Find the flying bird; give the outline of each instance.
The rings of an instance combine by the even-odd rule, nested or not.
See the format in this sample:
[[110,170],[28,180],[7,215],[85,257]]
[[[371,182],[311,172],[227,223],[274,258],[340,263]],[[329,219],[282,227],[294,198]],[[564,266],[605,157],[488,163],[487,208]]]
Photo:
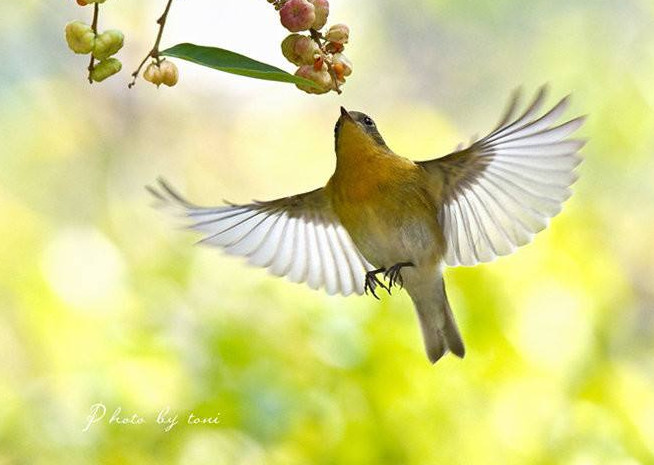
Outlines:
[[543,86],[524,111],[518,113],[520,92],[516,91],[496,128],[468,146],[436,159],[414,162],[395,153],[387,146],[374,121],[366,114],[342,108],[335,130],[336,169],[326,185],[316,190],[276,200],[239,205],[204,207],[190,203],[163,180],[149,191],[162,203],[180,210],[191,222],[190,227],[204,234],[201,243],[220,247],[230,254],[247,257],[249,264],[267,268],[273,275],[284,276],[294,282],[305,282],[313,289],[324,288],[328,294],[377,294],[382,288],[389,292],[395,286],[404,287],[414,303],[429,360],[434,363],[448,351],[462,358],[466,351],[448,301],[443,276],[444,266],[470,266],[512,253],[517,248],[530,242],[562,208],[562,204],[571,194],[570,186],[576,181],[575,169],[581,160],[578,152],[586,142],[569,137],[583,124],[584,116],[558,124],[569,103],[569,95],[547,111],[542,111],[547,89]]

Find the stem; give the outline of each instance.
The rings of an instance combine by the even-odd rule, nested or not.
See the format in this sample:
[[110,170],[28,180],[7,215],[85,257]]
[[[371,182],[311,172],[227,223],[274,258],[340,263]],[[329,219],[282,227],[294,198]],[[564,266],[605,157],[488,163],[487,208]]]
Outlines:
[[132,74],[133,80],[128,84],[128,88],[132,88],[136,84],[136,80],[142,68],[148,60],[151,58],[155,59],[158,66],[161,61],[159,55],[159,47],[163,34],[168,14],[172,4],[172,0],[167,0],[167,3],[163,13],[156,22],[159,26],[159,30],[157,34],[155,42],[152,49],[148,53],[141,62],[136,70]]
[[268,0],[268,3],[272,4],[275,8],[277,10],[279,10],[287,0]]
[[338,94],[342,93],[337,77],[333,69],[331,60],[328,59],[328,54],[324,48],[323,37],[319,32],[312,28],[309,32],[314,42],[318,45],[323,61],[327,64],[327,68],[330,75],[332,79],[334,85],[334,89]]
[[168,14],[172,4],[172,0],[168,0],[164,11],[161,17],[157,20],[157,24],[159,24],[160,28],[158,33],[156,39],[151,55],[153,58],[157,59],[157,63],[159,63],[159,47],[162,37]]
[[[99,12],[99,4],[95,2],[94,8],[93,18],[91,27],[93,32],[97,37],[97,31]],[[90,84],[94,84],[92,79],[91,74],[94,69],[95,65],[95,58],[91,52],[89,67],[88,65],[88,79]]]

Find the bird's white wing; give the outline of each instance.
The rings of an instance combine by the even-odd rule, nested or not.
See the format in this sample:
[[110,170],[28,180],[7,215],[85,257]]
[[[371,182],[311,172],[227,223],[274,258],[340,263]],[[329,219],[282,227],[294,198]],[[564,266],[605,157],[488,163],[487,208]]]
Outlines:
[[323,190],[319,189],[303,194],[266,202],[255,202],[244,205],[229,205],[217,207],[203,207],[192,204],[184,199],[164,181],[160,179],[158,188],[147,188],[162,205],[177,208],[191,223],[189,227],[206,235],[199,243],[220,247],[229,254],[247,257],[250,264],[267,268],[273,275],[284,276],[294,282],[305,282],[313,289],[324,287],[328,294],[360,294],[364,292],[365,273],[373,268],[363,257],[353,243],[349,235],[334,214]]
[[444,261],[450,266],[469,265],[490,261],[499,256],[508,254],[531,241],[535,234],[547,226],[548,220],[560,212],[563,203],[571,194],[570,187],[576,180],[575,167],[582,161],[578,153],[586,142],[569,138],[583,123],[583,117],[557,124],[568,105],[569,97],[564,98],[550,110],[539,116],[546,93],[544,86],[525,111],[516,117],[519,93],[515,93],[505,114],[494,131],[465,149],[454,152],[441,158],[417,163],[427,171],[435,198],[445,198],[444,203],[439,213],[439,220],[445,234],[447,249]]

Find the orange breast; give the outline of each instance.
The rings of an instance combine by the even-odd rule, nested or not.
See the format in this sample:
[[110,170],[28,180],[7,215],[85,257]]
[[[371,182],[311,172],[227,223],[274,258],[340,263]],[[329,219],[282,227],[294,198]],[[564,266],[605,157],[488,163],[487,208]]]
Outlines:
[[[395,245],[406,250],[404,256],[412,246],[431,249],[426,254],[434,256],[440,254],[442,249],[442,234],[437,222],[437,207],[425,188],[422,172],[413,162],[393,154],[374,155],[366,157],[359,157],[356,163],[340,163],[327,186],[327,192],[331,200],[335,212],[355,243],[370,262],[380,249]],[[413,242],[412,236],[416,238],[415,244],[406,242]]]

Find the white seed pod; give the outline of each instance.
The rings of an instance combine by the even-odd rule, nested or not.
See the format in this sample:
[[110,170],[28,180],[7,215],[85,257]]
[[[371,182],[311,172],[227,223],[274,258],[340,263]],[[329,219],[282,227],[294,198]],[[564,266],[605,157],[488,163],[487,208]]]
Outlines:
[[166,60],[161,63],[159,67],[162,75],[162,83],[167,86],[171,87],[177,84],[179,76],[178,69],[174,63],[170,61]]
[[143,78],[147,81],[152,83],[156,85],[157,87],[163,83],[163,74],[160,68],[156,63],[152,62],[147,67],[143,74]]

